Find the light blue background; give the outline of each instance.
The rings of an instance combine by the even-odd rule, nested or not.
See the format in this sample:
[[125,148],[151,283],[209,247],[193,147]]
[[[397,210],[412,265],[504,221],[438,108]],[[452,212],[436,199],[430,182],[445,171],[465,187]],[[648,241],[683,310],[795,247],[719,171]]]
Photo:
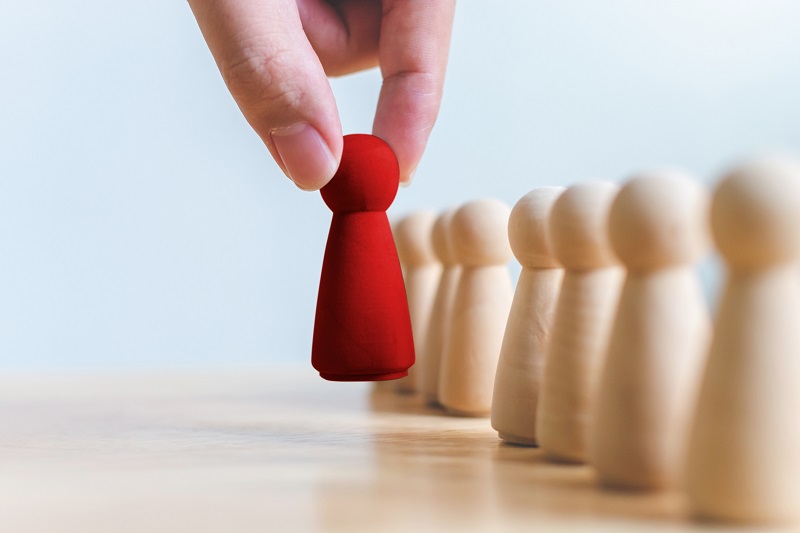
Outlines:
[[[134,2],[29,0],[4,4],[0,31],[0,367],[36,369],[260,364],[308,358],[318,277],[330,215],[317,194],[300,192],[280,173],[229,97],[185,2],[150,0]],[[511,203],[535,186],[598,178],[620,180],[635,170],[656,166],[683,166],[708,183],[736,158],[765,149],[800,147],[800,2],[769,0],[732,1],[556,0],[528,2],[460,2],[457,11],[450,65],[440,118],[413,186],[401,190],[392,214],[419,207],[443,208],[475,197],[494,196]],[[332,81],[346,132],[369,132],[380,80],[376,71]]]

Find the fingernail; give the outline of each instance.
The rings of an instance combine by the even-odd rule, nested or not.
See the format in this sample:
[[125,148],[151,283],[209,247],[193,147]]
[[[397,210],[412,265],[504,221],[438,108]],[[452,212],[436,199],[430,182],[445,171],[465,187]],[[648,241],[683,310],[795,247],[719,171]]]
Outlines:
[[317,190],[330,180],[336,171],[338,164],[331,151],[318,131],[311,125],[307,123],[297,123],[289,127],[273,129],[270,133],[272,142],[281,159],[287,176],[302,190]]
[[416,168],[412,170],[411,170],[409,174],[400,181],[400,186],[403,187],[409,187],[411,183],[412,182],[416,172]]

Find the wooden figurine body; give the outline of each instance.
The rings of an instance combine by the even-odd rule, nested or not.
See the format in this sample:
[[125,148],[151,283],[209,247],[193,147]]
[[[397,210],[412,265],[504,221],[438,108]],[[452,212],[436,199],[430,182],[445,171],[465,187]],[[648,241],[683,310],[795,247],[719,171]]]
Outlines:
[[628,270],[619,305],[596,403],[596,412],[591,430],[590,457],[601,484],[617,488],[651,490],[674,487],[679,481],[690,415],[695,400],[699,374],[707,351],[710,332],[708,313],[694,266],[706,249],[707,195],[700,185],[676,172],[653,172],[635,177],[623,187],[612,205],[609,222],[609,234],[614,251]]
[[715,331],[699,399],[690,440],[686,477],[690,505],[694,514],[707,519],[736,522],[800,521],[800,313],[800,278],[796,267],[800,251],[800,161],[765,159],[739,167],[723,179],[715,192],[712,205],[712,230],[717,246],[727,265],[727,280],[719,307]]
[[408,368],[414,363],[414,349],[408,305],[399,262],[386,211],[394,199],[399,183],[399,171],[397,161],[390,147],[383,141],[371,135],[349,135],[344,137],[344,148],[340,166],[332,180],[321,191],[322,197],[333,213],[322,269],[313,334],[312,363],[324,379],[339,381],[369,381],[394,379],[407,375]]
[[491,413],[492,426],[503,440],[522,445],[536,445],[536,418],[539,392],[554,311],[563,272],[551,251],[548,232],[548,220],[553,203],[564,189],[560,187],[543,187],[532,191],[520,199],[511,211],[508,228],[509,239],[513,253],[522,267],[505,330],[496,373]]
[[446,349],[442,363],[440,379],[440,401],[450,413],[469,416],[488,416],[491,408],[494,380],[504,330],[513,294],[507,263],[512,256],[507,237],[508,207],[496,200],[477,200],[462,206],[454,215],[451,228],[451,234],[455,252],[462,269],[456,293]]
[[590,412],[606,351],[623,275],[607,239],[606,224],[611,203],[618,190],[616,185],[605,182],[586,182],[569,187],[556,201],[550,214],[550,237],[555,257],[564,267],[564,275],[556,308],[545,367],[537,421],[537,435],[540,446],[548,459],[566,462],[582,463],[586,461]]
[[424,349],[426,336],[439,278],[442,268],[434,253],[431,240],[432,228],[437,216],[432,211],[420,210],[408,215],[397,222],[395,228],[395,238],[400,261],[405,270],[405,283],[415,348],[416,362],[409,370],[408,375],[394,382],[396,391],[406,393],[415,393],[421,388],[421,367],[425,359]]
[[425,338],[424,358],[420,369],[421,381],[421,390],[428,404],[434,406],[439,404],[439,382],[443,352],[446,348],[446,342],[454,298],[461,269],[456,260],[449,232],[455,209],[450,209],[438,216],[432,230],[432,243],[434,252],[437,258],[442,265],[442,269]]

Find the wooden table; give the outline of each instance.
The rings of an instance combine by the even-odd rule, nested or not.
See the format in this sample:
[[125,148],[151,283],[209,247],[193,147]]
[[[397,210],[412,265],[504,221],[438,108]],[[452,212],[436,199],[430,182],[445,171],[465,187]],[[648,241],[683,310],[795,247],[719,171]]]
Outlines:
[[500,444],[487,419],[453,418],[423,407],[417,398],[373,393],[370,385],[326,383],[305,366],[298,368],[93,375],[6,375],[0,379],[0,532],[248,531],[557,531],[686,531],[705,528],[686,519],[680,494],[631,494],[598,490],[588,467],[543,463],[538,450]]

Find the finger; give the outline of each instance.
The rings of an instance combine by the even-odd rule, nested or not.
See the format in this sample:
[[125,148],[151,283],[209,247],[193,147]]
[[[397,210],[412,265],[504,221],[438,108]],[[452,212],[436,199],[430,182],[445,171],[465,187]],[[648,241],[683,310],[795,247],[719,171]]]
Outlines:
[[265,143],[284,172],[302,189],[315,190],[327,183],[336,171],[342,152],[342,131],[334,99],[324,71],[303,31],[296,3],[292,0],[189,0],[190,5],[229,90],[249,123]]
[[454,0],[385,0],[384,5],[379,50],[379,59],[383,80],[373,127],[373,133],[387,142],[397,154],[402,182],[409,182],[421,158],[430,133],[438,115],[448,55],[451,30],[455,4]]
[[298,0],[298,7],[302,24],[309,41],[316,52],[328,76],[338,76],[371,68],[378,64],[378,51],[382,14],[381,2],[374,0],[342,0],[331,2],[324,0]]

